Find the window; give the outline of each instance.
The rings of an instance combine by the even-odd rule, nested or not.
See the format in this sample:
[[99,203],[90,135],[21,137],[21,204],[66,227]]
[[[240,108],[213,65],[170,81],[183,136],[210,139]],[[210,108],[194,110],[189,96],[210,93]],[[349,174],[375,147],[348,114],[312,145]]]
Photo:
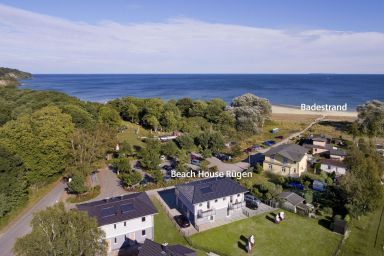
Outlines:
[[116,224],[114,224],[114,229],[116,229]]
[[285,168],[283,166],[282,171],[282,173],[285,173]]
[[216,199],[215,202],[216,203],[219,201]]
[[146,217],[142,217],[142,222],[145,222],[146,221]]
[[212,221],[213,221],[214,217],[212,215],[208,218]]
[[202,203],[200,203],[199,206],[200,208],[202,205]]
[[144,230],[142,230],[142,236],[146,236],[146,231]]
[[210,209],[210,201],[207,201],[207,209]]
[[331,169],[331,167],[332,166],[328,165],[328,169]]
[[288,159],[284,157],[283,159],[283,163],[286,164],[288,163]]
[[240,197],[240,194],[237,194],[237,197]]
[[272,164],[269,164],[269,169],[272,170]]
[[226,199],[226,197],[224,197],[223,200],[224,202]]
[[117,242],[117,238],[115,236],[114,241],[115,245]]

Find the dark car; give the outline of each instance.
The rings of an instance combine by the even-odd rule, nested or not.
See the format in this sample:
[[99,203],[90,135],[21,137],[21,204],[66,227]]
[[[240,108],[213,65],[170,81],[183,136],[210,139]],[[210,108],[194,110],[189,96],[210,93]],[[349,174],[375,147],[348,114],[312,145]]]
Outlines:
[[276,142],[272,140],[267,140],[269,141],[264,141],[263,144],[267,146],[271,146],[275,144],[276,144]]
[[246,206],[250,208],[256,208],[260,205],[261,201],[251,194],[250,193],[246,193],[248,194],[245,194],[245,199],[244,197],[246,204]]
[[284,136],[280,136],[282,135],[274,137],[277,139],[281,139],[280,140],[284,139]]
[[180,227],[185,228],[190,226],[190,223],[187,217],[183,215],[177,215],[179,216],[175,216],[174,218],[176,222],[177,222]]

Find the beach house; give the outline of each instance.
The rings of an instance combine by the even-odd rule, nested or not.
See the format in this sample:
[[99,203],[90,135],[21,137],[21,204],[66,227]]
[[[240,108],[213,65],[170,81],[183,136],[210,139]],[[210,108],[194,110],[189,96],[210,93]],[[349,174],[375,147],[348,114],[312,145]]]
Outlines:
[[303,172],[307,171],[307,155],[308,149],[304,147],[294,144],[283,144],[268,150],[265,154],[265,158],[263,164],[263,168],[264,170],[272,173],[289,177],[300,177]]
[[212,222],[215,222],[216,220],[228,218],[232,216],[242,214],[242,210],[245,206],[244,195],[247,191],[247,189],[243,187],[233,180],[229,178],[211,178],[202,180],[194,181],[176,186],[175,190],[177,207],[180,212],[189,219],[189,220],[195,227],[201,224]]
[[99,228],[105,232],[109,250],[117,250],[124,247],[128,247],[138,243],[142,243],[147,239],[153,240],[154,234],[154,215],[158,212],[145,192],[140,192],[101,200],[83,204],[77,206],[78,210],[86,211],[91,216],[96,218]]

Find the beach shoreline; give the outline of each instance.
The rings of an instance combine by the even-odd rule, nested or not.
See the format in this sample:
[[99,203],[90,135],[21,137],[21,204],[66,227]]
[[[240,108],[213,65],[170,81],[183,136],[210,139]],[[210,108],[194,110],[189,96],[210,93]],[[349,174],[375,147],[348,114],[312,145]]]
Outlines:
[[279,105],[272,105],[272,114],[278,114],[299,115],[323,115],[331,117],[342,117],[357,118],[357,112],[353,111],[312,111],[302,110],[298,107],[291,107]]

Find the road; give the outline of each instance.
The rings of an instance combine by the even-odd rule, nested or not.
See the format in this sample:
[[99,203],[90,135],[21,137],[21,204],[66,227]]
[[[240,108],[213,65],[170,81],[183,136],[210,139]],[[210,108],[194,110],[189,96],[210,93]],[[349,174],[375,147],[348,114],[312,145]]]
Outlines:
[[32,231],[31,230],[30,223],[32,219],[34,213],[54,204],[59,201],[61,196],[64,191],[65,185],[60,181],[54,188],[32,207],[26,211],[23,215],[16,220],[8,227],[6,229],[4,233],[0,234],[0,247],[1,249],[0,254],[3,256],[9,256],[13,255],[12,253],[12,249],[17,238],[22,236]]

